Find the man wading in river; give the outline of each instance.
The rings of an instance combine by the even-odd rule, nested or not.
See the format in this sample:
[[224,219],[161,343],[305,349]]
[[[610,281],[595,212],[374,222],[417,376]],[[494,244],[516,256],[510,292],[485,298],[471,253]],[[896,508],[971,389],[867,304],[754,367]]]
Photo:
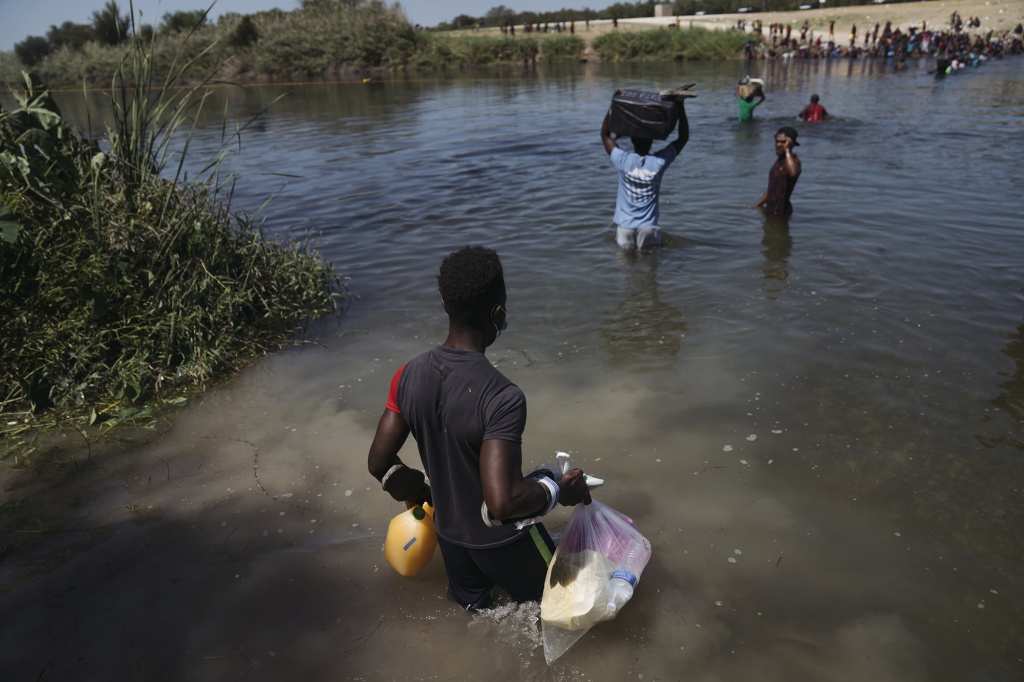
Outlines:
[[[506,292],[501,261],[492,249],[469,245],[443,259],[438,280],[442,303],[450,321],[446,342],[414,358],[395,373],[368,457],[368,469],[392,497],[410,506],[432,499],[437,534],[449,582],[448,597],[469,611],[489,607],[496,584],[518,602],[541,600],[548,562],[556,547],[540,522],[518,531],[511,521],[546,515],[558,504],[569,506],[592,502],[581,469],[573,469],[556,481],[549,470],[539,470],[526,477],[522,476],[522,439],[526,418],[526,402],[522,391],[492,365],[483,353],[507,327]],[[405,466],[397,455],[411,432],[431,485],[426,486],[424,473]]]
[[662,233],[658,225],[660,184],[664,172],[682,150],[688,140],[689,133],[688,122],[684,106],[684,98],[697,95],[688,91],[689,85],[663,92],[662,96],[676,101],[678,113],[678,137],[666,147],[651,155],[652,138],[631,136],[634,152],[627,152],[619,148],[611,132],[611,109],[606,113],[601,128],[601,136],[604,147],[618,173],[618,186],[614,219],[616,226],[616,241],[622,249],[641,249],[662,246]]
[[754,206],[763,207],[766,213],[778,216],[789,216],[793,210],[790,198],[802,170],[801,163],[797,156],[792,150],[794,146],[799,146],[797,139],[798,133],[793,127],[785,126],[777,131],[775,138],[775,151],[778,158],[769,171],[769,177],[768,188]]
[[824,106],[819,104],[819,94],[812,94],[809,103],[798,113],[797,118],[804,121],[811,122],[819,122],[830,116]]

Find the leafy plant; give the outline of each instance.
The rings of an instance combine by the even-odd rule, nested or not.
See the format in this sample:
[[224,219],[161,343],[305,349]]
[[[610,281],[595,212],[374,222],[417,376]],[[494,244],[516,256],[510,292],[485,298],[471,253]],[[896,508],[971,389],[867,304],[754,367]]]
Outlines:
[[[27,76],[14,110],[0,112],[0,273],[5,295],[0,298],[0,434],[5,436],[0,452],[31,450],[33,433],[55,424],[84,431],[152,417],[155,407],[170,404],[245,365],[252,358],[286,343],[310,318],[339,312],[344,295],[337,274],[306,244],[282,244],[266,236],[255,217],[230,210],[233,179],[220,177],[221,152],[198,176],[184,183],[182,170],[197,116],[206,102],[213,71],[200,76],[194,86],[178,87],[203,56],[183,48],[167,68],[155,68],[155,44],[132,40],[115,69],[110,94],[113,122],[109,152],[67,124],[49,93]],[[225,146],[243,127],[221,141]]]

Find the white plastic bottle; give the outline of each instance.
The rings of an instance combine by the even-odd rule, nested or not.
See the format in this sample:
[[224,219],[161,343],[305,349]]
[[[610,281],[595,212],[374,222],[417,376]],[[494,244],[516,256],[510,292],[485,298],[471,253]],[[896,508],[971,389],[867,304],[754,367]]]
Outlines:
[[636,585],[651,556],[651,546],[647,540],[644,538],[632,544],[624,554],[618,566],[611,576],[609,584],[609,596],[608,609],[609,613],[615,615],[632,596]]
[[616,615],[623,605],[632,597],[634,589],[634,585],[637,579],[634,575],[626,571],[620,570],[616,570],[612,575],[609,583],[608,612],[612,616]]

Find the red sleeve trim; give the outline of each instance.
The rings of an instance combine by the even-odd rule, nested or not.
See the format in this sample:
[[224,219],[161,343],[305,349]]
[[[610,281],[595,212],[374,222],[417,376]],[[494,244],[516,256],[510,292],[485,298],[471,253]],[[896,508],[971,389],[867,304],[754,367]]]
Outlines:
[[401,411],[398,405],[398,388],[401,375],[406,365],[403,364],[396,372],[392,379],[389,391],[386,405],[386,409],[390,410],[401,415]]

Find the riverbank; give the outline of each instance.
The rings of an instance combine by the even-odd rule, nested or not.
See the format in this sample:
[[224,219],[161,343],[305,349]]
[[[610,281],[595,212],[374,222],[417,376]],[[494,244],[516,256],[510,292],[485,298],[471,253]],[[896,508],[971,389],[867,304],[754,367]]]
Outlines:
[[[799,26],[806,20],[816,33],[822,29],[828,30],[829,21],[835,21],[836,36],[847,36],[852,25],[858,25],[862,30],[870,24],[892,22],[892,27],[905,31],[912,26],[920,28],[923,21],[929,29],[949,29],[950,15],[956,10],[965,21],[968,17],[981,17],[981,27],[973,31],[983,33],[993,29],[996,33],[1012,30],[1018,23],[1024,22],[1024,0],[972,0],[968,2],[953,2],[937,1],[891,4],[873,4],[837,7],[824,6],[820,9],[776,12],[757,12],[742,14],[711,15],[700,17],[680,17],[682,26],[703,26],[709,28],[735,28],[737,20],[744,19],[748,28],[753,20],[760,20],[766,25],[777,23]],[[662,26],[675,23],[675,17],[621,20],[620,25],[625,24]]]
[[[979,16],[982,25],[971,34],[1004,33],[1024,21],[1024,0],[974,0],[956,3],[932,2],[836,7],[800,11],[620,19],[615,27],[610,19],[575,23],[573,32],[527,33],[520,24],[514,36],[502,34],[499,28],[458,31],[415,30],[398,8],[362,3],[346,6],[252,15],[256,32],[250,44],[237,40],[238,26],[229,22],[200,28],[190,33],[160,35],[153,47],[160,78],[166,76],[174,61],[168,57],[181,50],[196,56],[200,71],[217,66],[221,80],[244,83],[313,78],[344,78],[383,77],[402,71],[446,71],[472,66],[547,61],[571,63],[587,61],[731,59],[742,55],[743,44],[725,36],[688,35],[686,29],[734,31],[742,20],[749,35],[755,21],[798,28],[806,21],[815,37],[826,35],[830,22],[835,22],[835,43],[846,46],[853,26],[859,26],[861,36],[876,23],[892,22],[892,28],[948,29],[951,12],[957,11],[963,19]],[[60,48],[31,68],[39,80],[52,88],[106,85],[124,50],[89,43],[78,50]],[[683,30],[656,50],[646,49],[640,40],[623,51],[609,46],[608,33],[627,34],[678,25]],[[11,53],[0,53],[0,83],[17,86],[24,65]]]
[[[923,24],[929,29],[949,29],[951,14],[956,10],[964,21],[969,17],[980,17],[982,26],[972,31],[983,34],[991,30],[998,34],[1010,31],[1024,20],[1024,0],[970,0],[966,2],[933,1],[891,4],[872,4],[791,11],[720,14],[700,16],[678,16],[620,19],[616,28],[611,20],[598,20],[576,23],[575,34],[585,41],[584,58],[590,61],[600,60],[600,52],[594,48],[594,43],[600,36],[613,31],[641,31],[677,25],[681,28],[704,28],[712,30],[736,29],[738,21],[745,21],[745,29],[749,34],[753,22],[759,20],[766,27],[774,23],[793,26],[795,30],[806,21],[815,35],[828,30],[829,24],[834,21],[837,42],[847,42],[852,26],[857,25],[861,32],[877,23],[892,22],[892,28],[905,31],[911,27],[919,29]],[[501,34],[498,28],[459,32],[465,34]]]

